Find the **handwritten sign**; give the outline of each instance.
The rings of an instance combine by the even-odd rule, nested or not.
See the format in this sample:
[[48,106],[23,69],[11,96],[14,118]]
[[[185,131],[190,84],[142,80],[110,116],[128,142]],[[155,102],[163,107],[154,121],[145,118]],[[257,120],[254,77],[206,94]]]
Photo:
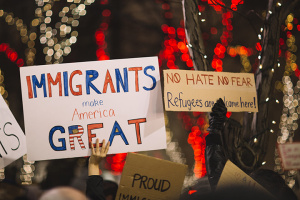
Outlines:
[[145,151],[166,148],[166,136],[161,91],[158,61],[157,57],[140,58],[63,64],[26,67],[20,69],[26,134],[27,134],[28,154],[28,160],[39,160],[86,156],[90,155],[89,142],[95,143],[96,138],[103,139],[112,143],[108,154],[136,151]]
[[14,117],[6,103],[3,98],[1,94],[0,97],[0,169],[4,168],[5,167],[25,154],[26,154],[26,141],[25,136],[22,130]]
[[116,197],[116,200],[134,199],[161,200],[174,200],[179,199],[184,179],[187,169],[186,165],[176,163],[160,159],[139,154],[129,153],[126,159]]
[[299,142],[296,142],[292,143],[278,144],[279,155],[280,155],[282,161],[282,165],[285,170],[300,169],[300,144]]
[[258,112],[258,106],[255,86],[254,75],[249,73],[239,73],[217,72],[182,70],[164,70],[164,99],[165,109],[168,111],[193,111],[210,112],[217,99],[222,98],[228,110],[232,112],[240,112],[244,111],[251,112]]
[[229,160],[226,163],[218,183],[217,185],[217,189],[228,188],[236,186],[244,186],[250,189],[257,190],[271,195],[266,189],[254,180],[239,168]]

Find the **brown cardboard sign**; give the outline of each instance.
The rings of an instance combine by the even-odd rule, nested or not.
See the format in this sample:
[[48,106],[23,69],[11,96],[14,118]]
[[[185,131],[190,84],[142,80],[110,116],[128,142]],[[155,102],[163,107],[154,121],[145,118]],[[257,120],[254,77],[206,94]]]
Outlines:
[[226,187],[237,186],[243,186],[256,190],[264,192],[267,194],[271,195],[266,189],[249,176],[234,164],[229,160],[227,161],[222,173],[217,186],[217,189],[220,189]]
[[218,98],[222,98],[229,112],[258,112],[257,98],[254,75],[253,73],[240,73],[218,72],[199,71],[187,70],[173,70],[164,70],[164,98],[165,110],[170,111],[188,111],[192,112],[196,111],[205,112],[211,112],[211,109]]
[[132,199],[137,200],[174,200],[179,199],[183,183],[186,173],[187,169],[186,165],[176,163],[140,154],[132,153],[128,153],[125,165],[122,174],[121,179],[116,197],[116,200],[128,200]]

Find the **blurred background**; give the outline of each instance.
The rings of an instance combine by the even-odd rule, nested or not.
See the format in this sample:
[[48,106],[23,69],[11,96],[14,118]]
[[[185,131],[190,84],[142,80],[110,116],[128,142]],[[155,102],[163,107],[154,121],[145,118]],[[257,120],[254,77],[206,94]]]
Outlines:
[[[23,130],[24,126],[19,71],[20,67],[50,64],[154,56],[158,56],[161,72],[165,69],[201,70],[224,72],[244,72],[257,74],[261,67],[262,57],[275,62],[265,70],[272,73],[270,83],[262,86],[270,89],[257,91],[259,96],[267,95],[262,103],[270,108],[265,110],[261,119],[267,125],[262,133],[244,133],[240,135],[259,158],[253,169],[264,168],[273,170],[281,174],[291,188],[298,193],[298,170],[282,170],[276,144],[281,143],[299,141],[298,117],[300,110],[298,103],[300,99],[299,92],[300,88],[297,49],[300,38],[299,5],[297,0],[280,0],[276,1],[260,0],[207,0],[189,1],[192,5],[179,0],[41,0],[0,0],[0,92],[7,101],[12,112]],[[208,113],[192,112],[165,112],[167,135],[167,149],[141,153],[176,162],[188,164],[188,171],[183,188],[184,194],[196,189],[203,190],[209,188],[206,174],[204,154],[206,130],[208,126]],[[67,185],[84,191],[87,174],[87,158],[77,158],[32,162],[27,160],[26,155],[0,171],[0,179],[11,183],[10,191],[25,187],[31,194],[32,199],[36,199],[42,191],[58,186]],[[127,154],[109,155],[102,165],[104,179],[119,181]],[[244,113],[227,113],[227,117],[239,123],[243,130],[251,123]],[[276,45],[271,57],[263,53],[265,43]],[[201,47],[200,58],[192,54],[198,51],[191,41],[196,40]],[[274,15],[278,22],[274,28],[267,19],[269,15]],[[278,33],[275,38],[270,37],[263,27],[270,27],[269,32]],[[200,34],[192,36],[188,34],[198,29]],[[243,162],[235,161],[238,166],[244,170]],[[193,14],[193,20],[187,16]],[[285,6],[293,4],[292,8]],[[19,195],[15,192],[10,195]],[[275,9],[270,11],[271,6]],[[245,156],[246,161],[250,158]]]

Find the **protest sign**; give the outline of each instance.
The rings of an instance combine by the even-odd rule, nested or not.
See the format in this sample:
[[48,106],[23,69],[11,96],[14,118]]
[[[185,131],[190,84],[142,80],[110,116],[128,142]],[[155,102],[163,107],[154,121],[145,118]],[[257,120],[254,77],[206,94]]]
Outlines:
[[240,112],[244,111],[251,112],[258,112],[257,96],[255,86],[254,75],[250,73],[239,73],[217,72],[198,71],[186,70],[164,70],[164,100],[165,110],[170,111],[191,111],[210,112],[217,99],[222,98],[229,112]]
[[39,160],[86,156],[90,155],[89,141],[95,143],[96,139],[110,141],[111,145],[108,153],[111,154],[128,152],[153,150],[166,148],[166,137],[158,61],[158,57],[140,58],[87,62],[25,67],[20,69],[25,123],[25,131],[27,138],[29,160]]
[[290,170],[294,169],[295,170],[300,169],[300,142],[293,142],[295,143],[290,143],[278,144],[278,148],[280,157],[281,157],[282,165],[285,170]]
[[26,141],[25,136],[22,130],[8,107],[1,94],[0,95],[0,169],[4,168],[5,167],[25,154],[26,154]]
[[116,200],[134,199],[161,200],[174,200],[179,199],[183,183],[187,169],[187,166],[182,164],[172,162],[140,154],[128,153],[122,174],[121,179],[116,197]]
[[220,178],[217,185],[217,191],[218,189],[227,188],[232,188],[235,186],[244,186],[245,188],[252,189],[254,190],[263,192],[267,194],[271,195],[266,189],[254,180],[239,168],[229,160],[226,163]]

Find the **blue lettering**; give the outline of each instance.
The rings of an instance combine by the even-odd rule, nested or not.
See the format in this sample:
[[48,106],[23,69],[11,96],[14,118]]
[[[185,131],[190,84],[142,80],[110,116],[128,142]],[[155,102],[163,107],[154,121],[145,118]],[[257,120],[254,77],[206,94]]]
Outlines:
[[111,134],[109,139],[110,145],[111,147],[114,138],[116,135],[120,135],[121,136],[123,140],[126,145],[130,145],[129,144],[120,126],[117,121],[115,121]]
[[47,97],[46,85],[45,78],[45,74],[41,74],[41,80],[40,82],[38,81],[36,76],[34,75],[32,75],[32,81],[33,85],[34,97],[37,98],[37,96],[36,87],[40,88],[43,87],[44,95],[44,97]]
[[124,82],[121,75],[119,69],[115,69],[116,79],[117,91],[119,94],[120,90],[120,83],[122,87],[124,92],[128,92],[128,73],[127,68],[125,68],[123,69],[124,77]]
[[[171,101],[172,99],[172,93],[168,92],[167,93],[168,107],[169,108],[170,108],[170,104],[172,104],[173,107],[174,105],[174,103],[173,105]],[[170,95],[170,96],[169,97],[169,95]]]
[[149,90],[153,90],[156,86],[156,81],[155,77],[152,76],[147,73],[147,70],[150,69],[153,71],[155,70],[154,66],[148,66],[144,68],[144,74],[152,79],[153,83],[153,86],[150,88],[148,88],[144,86],[143,89],[149,91]]
[[97,78],[99,74],[98,73],[97,71],[93,70],[87,70],[86,73],[86,90],[87,94],[90,94],[90,86],[96,93],[101,94],[101,93],[91,82]]
[[62,151],[66,150],[66,143],[64,138],[59,138],[58,141],[61,142],[62,146],[58,146],[58,147],[54,145],[53,140],[53,136],[54,132],[58,130],[62,133],[65,133],[65,129],[61,126],[56,126],[52,128],[49,133],[49,140],[50,146],[51,146],[53,150],[58,151]]
[[68,96],[68,72],[66,71],[64,72],[63,73],[64,87],[64,92],[65,96]]

